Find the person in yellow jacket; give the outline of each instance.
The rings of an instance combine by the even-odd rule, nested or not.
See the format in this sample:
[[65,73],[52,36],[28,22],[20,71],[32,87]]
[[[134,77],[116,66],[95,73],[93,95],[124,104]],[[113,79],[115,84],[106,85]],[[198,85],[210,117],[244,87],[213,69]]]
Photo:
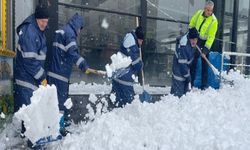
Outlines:
[[[204,10],[199,10],[195,13],[191,19],[189,24],[189,28],[191,28],[195,27],[199,33],[199,37],[197,45],[201,48],[203,53],[208,57],[211,48],[215,39],[216,34],[218,26],[218,22],[213,12],[214,6],[214,4],[211,0],[207,1],[205,5]],[[202,78],[201,89],[205,89],[206,88],[207,80],[207,72],[208,66],[205,61],[206,60],[202,59]],[[194,79],[196,72],[196,67],[197,61],[200,55],[198,50],[197,52],[196,50],[194,60],[191,69],[191,76],[192,84],[193,86]]]

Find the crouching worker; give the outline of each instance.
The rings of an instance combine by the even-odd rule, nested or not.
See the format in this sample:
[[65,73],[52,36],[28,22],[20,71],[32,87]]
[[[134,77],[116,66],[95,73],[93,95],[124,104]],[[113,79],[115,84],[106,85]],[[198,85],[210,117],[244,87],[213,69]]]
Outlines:
[[188,33],[181,38],[180,43],[176,50],[175,54],[173,58],[172,75],[172,79],[171,94],[174,94],[172,95],[180,97],[183,95],[191,88],[191,83],[190,68],[194,57],[195,47],[197,43],[199,35],[196,29],[195,28],[191,28]]
[[[51,86],[53,84],[57,87],[57,91],[59,103],[59,109],[62,114],[66,111],[66,106],[65,108],[64,104],[68,97],[69,84],[69,80],[72,70],[74,63],[84,74],[88,68],[87,62],[84,58],[80,56],[78,47],[76,42],[81,30],[83,29],[83,25],[84,25],[82,16],[81,16],[76,13],[68,22],[62,29],[55,31],[55,38],[53,43],[52,54],[48,59],[48,62],[49,66],[47,76],[48,82]],[[64,116],[61,120],[60,125],[61,127],[60,131],[63,136],[65,136],[68,132],[64,127]]]
[[135,93],[133,88],[134,80],[132,77],[133,74],[137,74],[141,71],[143,64],[143,63],[140,56],[140,48],[142,44],[144,38],[144,34],[142,30],[142,27],[137,27],[136,30],[126,34],[122,43],[120,47],[120,52],[126,56],[131,58],[132,62],[127,68],[125,68],[126,71],[121,75],[119,75],[119,77],[113,79],[112,82],[112,93],[115,93],[116,97],[116,100],[115,105],[119,107],[123,107],[126,103],[131,103],[134,98]]

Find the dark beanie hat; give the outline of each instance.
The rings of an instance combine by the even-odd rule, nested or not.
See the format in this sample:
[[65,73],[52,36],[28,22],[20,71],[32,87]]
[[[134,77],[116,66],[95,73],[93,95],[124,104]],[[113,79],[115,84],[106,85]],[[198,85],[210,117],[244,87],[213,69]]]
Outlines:
[[195,27],[191,28],[190,27],[188,35],[189,39],[192,39],[200,37],[199,36],[199,34]]
[[38,19],[48,19],[49,17],[49,12],[47,7],[42,6],[38,5],[36,8],[35,13],[35,18]]
[[135,33],[138,39],[142,39],[143,41],[144,37],[144,34],[141,26],[140,26],[136,28]]

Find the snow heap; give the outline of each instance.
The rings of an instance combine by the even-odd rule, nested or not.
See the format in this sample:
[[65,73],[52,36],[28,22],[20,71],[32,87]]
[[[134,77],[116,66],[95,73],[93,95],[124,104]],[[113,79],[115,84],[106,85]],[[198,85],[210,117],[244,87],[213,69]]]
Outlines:
[[46,137],[51,135],[54,137],[58,136],[59,132],[59,122],[62,115],[59,112],[58,104],[57,91],[56,87],[53,84],[52,86],[48,85],[46,87],[42,86],[39,87],[39,89],[33,92],[33,96],[31,98],[31,104],[27,106],[23,105],[19,110],[19,111],[15,113],[15,117],[20,121],[23,120],[26,128],[25,136],[33,143],[34,143],[38,140],[43,137]]
[[132,62],[131,58],[124,55],[120,52],[116,53],[118,54],[113,54],[111,57],[112,64],[111,62],[111,64],[107,64],[105,67],[107,72],[107,76],[110,77],[112,77],[113,73],[114,72],[119,69],[128,67],[131,63]]
[[230,78],[234,79],[234,86],[224,84],[222,89],[216,90],[210,88],[204,91],[194,89],[184,97],[178,98],[171,95],[160,98],[162,100],[153,104],[145,103],[141,103],[137,97],[132,104],[128,105],[124,108],[114,110],[96,117],[94,121],[81,124],[71,128],[74,134],[66,137],[62,143],[53,146],[54,149],[78,149],[101,150],[123,150],[127,149],[140,150],[159,150],[176,149],[180,150],[217,149],[223,150],[230,149],[244,150],[249,149],[250,141],[250,103],[249,99],[250,91],[250,80],[245,78],[237,73],[233,73]]

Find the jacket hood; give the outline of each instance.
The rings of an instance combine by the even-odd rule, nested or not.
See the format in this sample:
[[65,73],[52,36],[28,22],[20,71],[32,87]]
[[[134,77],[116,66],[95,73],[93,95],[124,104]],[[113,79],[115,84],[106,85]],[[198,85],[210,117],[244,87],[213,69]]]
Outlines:
[[82,29],[84,24],[84,22],[82,16],[81,16],[77,13],[73,16],[72,16],[68,23],[74,30],[77,35],[77,33],[78,29]]
[[18,34],[23,26],[29,24],[35,23],[38,28],[39,28],[36,22],[34,21],[36,21],[35,18],[34,14],[28,17],[18,26],[16,31],[17,33]]
[[[17,34],[18,34],[23,26],[29,24],[34,24],[37,29],[42,32],[44,31],[41,31],[36,21],[35,15],[34,14],[28,17],[18,26],[16,30]],[[47,26],[45,30],[49,29],[48,28],[48,26]]]

